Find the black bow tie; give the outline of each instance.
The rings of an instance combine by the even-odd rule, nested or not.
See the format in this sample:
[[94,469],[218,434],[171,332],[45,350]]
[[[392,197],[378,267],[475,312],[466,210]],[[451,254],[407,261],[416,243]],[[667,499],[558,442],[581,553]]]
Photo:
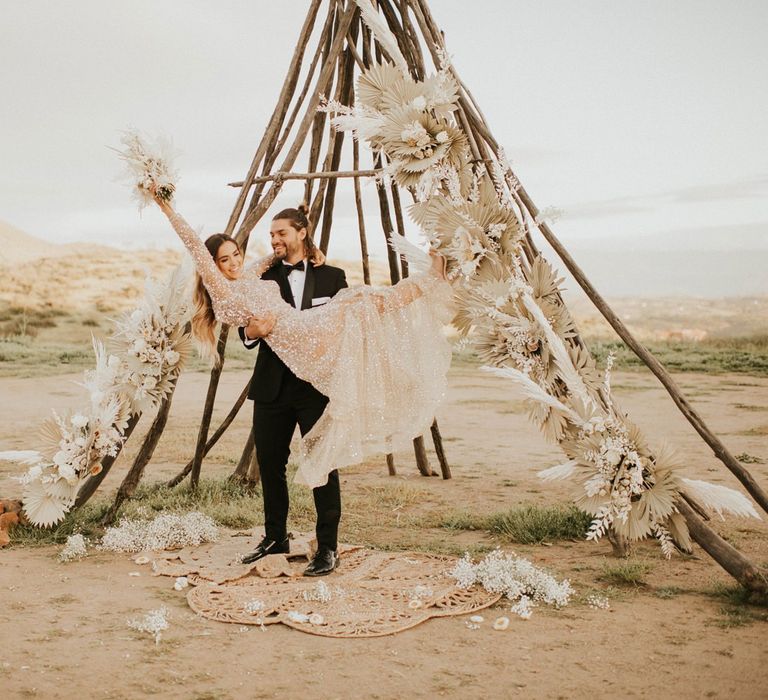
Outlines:
[[304,271],[305,267],[303,259],[294,265],[284,263],[285,272],[288,276],[294,270],[300,271]]

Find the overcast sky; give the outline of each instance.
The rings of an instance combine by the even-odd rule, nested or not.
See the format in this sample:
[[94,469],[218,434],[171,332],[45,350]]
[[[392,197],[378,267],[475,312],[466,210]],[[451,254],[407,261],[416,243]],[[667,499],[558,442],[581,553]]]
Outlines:
[[[716,246],[768,247],[768,89],[768,3],[761,0],[539,0],[535,2],[512,0],[432,0],[432,13],[444,31],[455,66],[478,100],[494,133],[539,207],[555,206],[565,213],[555,227],[567,244],[580,246],[607,238],[616,248],[684,236]],[[114,181],[120,165],[107,145],[118,145],[119,130],[129,125],[170,134],[182,153],[179,209],[207,234],[223,228],[237,193],[225,183],[244,176],[275,102],[308,4],[305,0],[113,1],[0,0],[0,219],[34,235],[56,241],[102,241],[119,246],[175,245],[173,235],[154,210],[139,217],[125,187]],[[357,255],[353,219],[342,212],[332,239],[331,253],[341,258]],[[298,195],[294,188],[278,200],[278,205],[293,205]]]

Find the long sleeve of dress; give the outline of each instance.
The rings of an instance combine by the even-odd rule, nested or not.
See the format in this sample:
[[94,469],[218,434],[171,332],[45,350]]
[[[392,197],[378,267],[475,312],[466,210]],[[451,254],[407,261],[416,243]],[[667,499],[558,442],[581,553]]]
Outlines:
[[216,265],[214,260],[201,239],[181,215],[173,211],[167,214],[171,224],[181,240],[191,255],[198,271],[202,278],[206,288],[214,301],[224,299],[229,292],[228,282]]
[[272,255],[259,259],[251,266],[249,271],[236,281],[230,281],[222,274],[204,243],[179,213],[172,211],[166,213],[174,229],[190,253],[211,299],[216,321],[234,326],[245,326],[250,318],[274,311],[280,305],[279,292],[273,300],[262,286],[247,283],[256,281],[260,272],[274,260]]

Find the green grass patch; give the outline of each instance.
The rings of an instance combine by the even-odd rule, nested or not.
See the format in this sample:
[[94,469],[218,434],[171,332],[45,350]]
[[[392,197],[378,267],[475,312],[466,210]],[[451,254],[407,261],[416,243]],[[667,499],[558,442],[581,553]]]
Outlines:
[[768,622],[768,598],[759,596],[739,585],[716,583],[710,589],[706,590],[705,594],[723,603],[719,611],[721,617],[714,621],[715,625],[722,627],[737,627],[757,621]]
[[561,540],[576,539],[583,539],[592,518],[588,514],[574,506],[543,506],[527,505],[514,508],[508,511],[489,516],[489,528],[493,533],[502,535],[512,542],[523,544],[536,544]]
[[[132,499],[123,504],[117,514],[116,523],[123,519],[151,520],[161,513],[183,513],[199,511],[214,519],[221,526],[231,529],[249,529],[263,523],[263,500],[260,486],[253,488],[223,479],[202,479],[194,492],[187,481],[174,488],[155,483],[141,485]],[[392,549],[407,548],[447,553],[458,546],[442,544],[440,536],[425,537],[425,531],[410,527],[413,518],[408,516],[400,523],[398,514],[403,508],[423,502],[424,489],[399,482],[364,488],[344,496],[343,530],[345,541],[380,547],[389,543]],[[101,523],[111,504],[111,495],[99,494],[87,505],[71,514],[55,528],[42,529],[27,525],[14,527],[11,536],[13,546],[46,546],[63,544],[70,534],[80,533],[96,544],[105,531]],[[313,531],[316,517],[312,491],[292,483],[293,466],[289,466],[289,529],[295,531]],[[408,528],[402,525],[407,520]]]
[[[650,342],[645,345],[667,369],[679,372],[698,372],[715,374],[729,372],[758,376],[768,376],[768,335],[758,335],[742,338],[714,338],[696,342]],[[641,360],[621,341],[599,341],[588,341],[591,352],[600,365],[604,363],[609,353],[613,352],[616,356],[616,367],[620,369],[645,366]]]
[[443,528],[457,530],[485,530],[493,534],[499,535],[511,542],[522,544],[539,544],[543,542],[583,538],[591,521],[590,516],[572,505],[566,506],[559,505],[551,506],[524,505],[488,515],[478,515],[463,511],[454,511],[444,516],[438,525]]
[[654,593],[655,596],[662,599],[671,599],[685,592],[684,589],[674,586],[669,586],[665,587],[661,587],[655,590]]
[[[251,491],[241,485],[224,480],[210,480],[202,479],[197,490],[193,492],[187,482],[173,489],[153,484],[140,486],[132,500],[128,501],[119,509],[116,522],[125,519],[151,520],[161,513],[185,513],[191,511],[200,511],[212,518],[222,526],[235,529],[252,527],[264,520],[260,490]],[[54,528],[39,528],[28,525],[18,525],[11,532],[12,545],[39,546],[63,544],[70,534],[80,533],[95,542],[103,535],[104,528],[101,523],[111,504],[111,500],[99,497],[67,516],[64,521]],[[291,496],[292,507],[298,510],[313,510],[311,493],[305,499],[300,495],[307,489],[297,490]]]
[[645,562],[629,560],[611,564],[605,563],[598,578],[601,580],[614,585],[623,586],[632,586],[637,587],[646,585],[645,576],[652,570],[652,566]]
[[762,458],[745,453],[740,453],[742,454],[736,455],[736,459],[744,464],[762,464],[765,462]]

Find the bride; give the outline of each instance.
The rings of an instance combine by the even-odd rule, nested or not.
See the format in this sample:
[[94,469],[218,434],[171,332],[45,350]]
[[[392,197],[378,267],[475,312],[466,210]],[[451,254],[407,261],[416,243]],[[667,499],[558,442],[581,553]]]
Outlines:
[[[328,304],[300,312],[282,299],[277,283],[259,278],[276,260],[272,255],[245,269],[235,260],[242,254],[234,239],[227,239],[227,255],[217,260],[180,214],[175,211],[167,194],[152,184],[147,188],[194,259],[199,277],[208,294],[197,296],[210,306],[205,310],[219,322],[244,327],[252,317],[272,317],[275,324],[265,341],[295,375],[313,385],[330,400],[320,419],[302,440],[296,482],[313,488],[325,484],[332,469],[358,463],[373,454],[405,449],[414,438],[429,430],[436,408],[444,396],[452,351],[441,329],[452,317],[452,289],[445,277],[445,259],[438,255],[429,256],[411,245],[408,252],[418,272],[391,287],[375,288],[364,286],[340,290]],[[203,342],[210,342],[211,333],[202,331],[199,326],[194,330]]]

